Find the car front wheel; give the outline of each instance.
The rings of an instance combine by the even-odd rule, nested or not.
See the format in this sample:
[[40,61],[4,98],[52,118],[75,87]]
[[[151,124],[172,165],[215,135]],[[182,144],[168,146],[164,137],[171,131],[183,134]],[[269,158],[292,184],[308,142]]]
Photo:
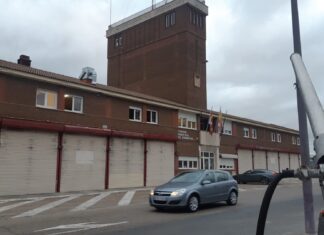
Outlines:
[[226,202],[227,202],[228,205],[236,205],[237,203],[238,197],[237,193],[233,190],[234,191],[231,191]]
[[199,206],[199,200],[197,196],[194,195],[190,196],[190,197],[188,201],[187,208],[189,212],[196,212],[198,210]]

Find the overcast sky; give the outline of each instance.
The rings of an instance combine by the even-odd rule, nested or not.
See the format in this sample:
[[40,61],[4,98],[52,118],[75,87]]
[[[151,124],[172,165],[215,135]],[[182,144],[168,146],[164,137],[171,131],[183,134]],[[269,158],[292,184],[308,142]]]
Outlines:
[[[207,19],[207,73],[208,107],[218,111],[221,107],[224,112],[256,120],[298,129],[296,98],[295,90],[293,85],[295,78],[289,58],[293,51],[290,0],[207,0],[206,3],[209,7],[209,15]],[[110,18],[109,0],[0,0],[0,59],[16,62],[20,54],[25,54],[31,57],[33,67],[75,77],[79,77],[82,67],[90,66],[96,69],[99,83],[106,84],[106,76],[107,64],[106,54],[107,50],[105,33],[111,18],[112,23],[150,6],[152,0],[112,0],[112,14]],[[299,0],[299,7],[303,58],[320,97],[322,101],[324,97],[324,0]]]

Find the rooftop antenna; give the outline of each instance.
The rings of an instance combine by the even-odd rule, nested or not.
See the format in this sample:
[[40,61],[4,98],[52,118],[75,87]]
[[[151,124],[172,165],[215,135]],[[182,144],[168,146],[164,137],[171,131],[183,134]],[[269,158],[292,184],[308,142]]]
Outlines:
[[155,7],[155,2],[157,1],[153,0],[152,1],[152,11]]
[[109,21],[109,25],[111,25],[112,15],[112,0],[109,0],[109,6],[110,14],[109,12],[110,17],[109,15],[110,18]]

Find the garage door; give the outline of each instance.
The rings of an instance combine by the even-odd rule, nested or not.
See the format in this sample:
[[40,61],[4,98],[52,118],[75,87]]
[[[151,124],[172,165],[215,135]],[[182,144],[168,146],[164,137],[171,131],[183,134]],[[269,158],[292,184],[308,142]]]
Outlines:
[[140,140],[124,138],[112,138],[110,144],[111,142],[110,151],[110,164],[109,187],[112,188],[135,187],[144,186],[144,141]]
[[0,194],[2,195],[19,194],[55,192],[56,172],[57,150],[57,146],[58,134],[53,133],[26,131],[15,131],[2,129],[0,137]]
[[248,170],[251,170],[252,168],[252,151],[250,150],[245,150],[239,149],[238,152],[238,157],[239,173],[242,173]]
[[64,192],[68,191],[91,190],[97,190],[104,189],[105,175],[105,162],[106,138],[102,137],[87,136],[79,135],[65,134],[63,137],[62,166],[61,175],[61,191]]
[[279,172],[278,157],[278,152],[268,152],[268,169],[271,170],[276,171],[274,172]]
[[147,141],[147,182],[146,180],[147,186],[154,186],[159,185],[168,181],[174,176],[174,144],[172,143],[156,141]]
[[254,168],[257,169],[266,169],[266,155],[265,151],[254,151]]
[[288,168],[289,170],[289,157],[288,153],[281,153],[279,154],[280,158],[280,171],[282,171]]
[[293,169],[298,169],[299,167],[299,158],[297,154],[290,154],[290,164],[291,162],[290,168]]

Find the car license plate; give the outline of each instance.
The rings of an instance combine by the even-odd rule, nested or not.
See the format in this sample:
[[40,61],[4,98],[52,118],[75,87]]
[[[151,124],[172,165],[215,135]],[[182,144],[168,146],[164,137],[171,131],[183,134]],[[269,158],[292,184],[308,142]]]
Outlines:
[[161,201],[166,201],[166,197],[164,196],[154,196],[154,200]]

